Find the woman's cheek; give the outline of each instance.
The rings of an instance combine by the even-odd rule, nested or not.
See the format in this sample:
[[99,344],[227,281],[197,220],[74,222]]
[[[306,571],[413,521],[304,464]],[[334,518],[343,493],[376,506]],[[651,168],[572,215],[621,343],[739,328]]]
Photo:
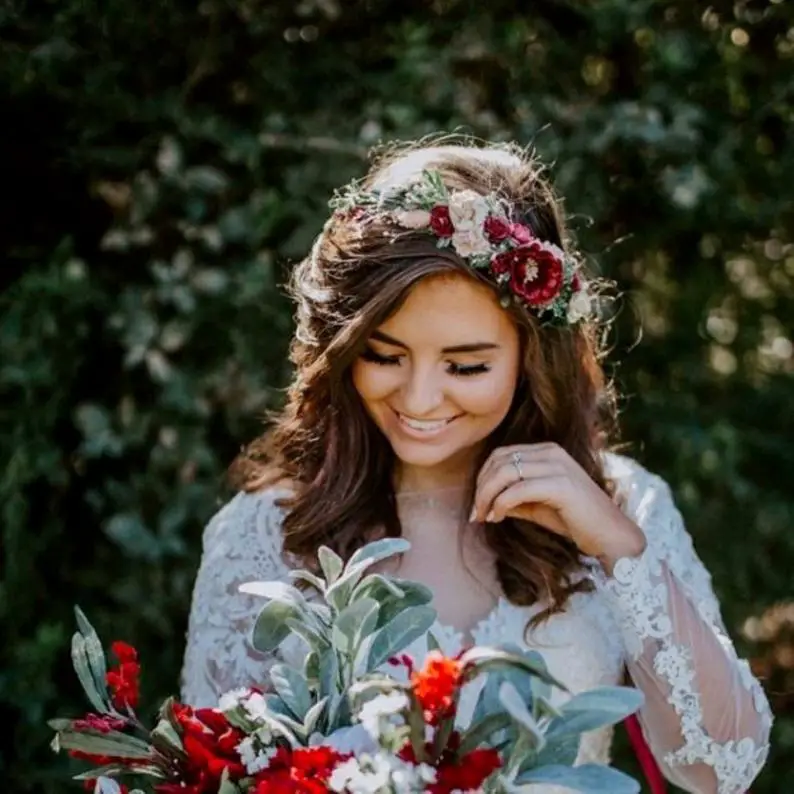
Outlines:
[[399,378],[395,372],[389,370],[398,370],[400,367],[389,367],[363,362],[359,362],[353,366],[352,375],[353,383],[356,390],[365,402],[375,401],[385,398],[398,386]]
[[477,379],[477,382],[464,383],[455,391],[456,395],[455,400],[462,409],[470,413],[483,415],[497,413],[507,413],[512,402],[515,385],[515,380],[506,373],[490,373]]

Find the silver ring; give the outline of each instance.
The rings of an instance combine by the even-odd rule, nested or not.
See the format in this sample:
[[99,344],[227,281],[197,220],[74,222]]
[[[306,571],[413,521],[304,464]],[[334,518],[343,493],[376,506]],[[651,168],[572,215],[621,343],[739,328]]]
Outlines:
[[523,480],[524,478],[521,466],[522,461],[519,452],[514,452],[512,456],[512,463],[516,470],[519,480]]

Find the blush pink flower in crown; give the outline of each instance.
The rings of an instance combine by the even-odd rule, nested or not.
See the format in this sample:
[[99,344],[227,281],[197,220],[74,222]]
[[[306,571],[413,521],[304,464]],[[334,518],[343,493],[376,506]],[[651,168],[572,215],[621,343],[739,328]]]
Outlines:
[[413,182],[396,188],[366,191],[353,182],[337,193],[329,203],[338,216],[363,222],[374,217],[385,218],[404,230],[428,232],[435,237],[439,248],[451,247],[473,270],[489,273],[500,289],[503,305],[515,300],[544,324],[559,326],[571,326],[591,317],[593,313],[593,300],[580,273],[578,260],[554,244],[537,238],[528,226],[512,221],[509,203],[495,194],[483,195],[471,190],[448,190],[438,171],[426,170]]

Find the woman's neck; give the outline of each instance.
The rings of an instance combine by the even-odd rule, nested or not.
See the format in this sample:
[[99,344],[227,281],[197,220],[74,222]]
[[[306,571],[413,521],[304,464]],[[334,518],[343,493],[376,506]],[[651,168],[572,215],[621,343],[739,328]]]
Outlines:
[[466,450],[464,454],[435,466],[418,466],[399,461],[395,467],[394,478],[395,493],[415,493],[432,492],[456,489],[464,490],[472,481],[476,459],[471,450]]

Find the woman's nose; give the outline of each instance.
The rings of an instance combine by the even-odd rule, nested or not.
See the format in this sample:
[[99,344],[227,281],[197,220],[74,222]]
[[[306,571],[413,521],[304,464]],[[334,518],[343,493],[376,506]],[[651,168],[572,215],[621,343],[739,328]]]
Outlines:
[[442,385],[434,374],[424,369],[414,368],[403,387],[403,410],[412,417],[419,419],[429,417],[444,402],[444,395]]

